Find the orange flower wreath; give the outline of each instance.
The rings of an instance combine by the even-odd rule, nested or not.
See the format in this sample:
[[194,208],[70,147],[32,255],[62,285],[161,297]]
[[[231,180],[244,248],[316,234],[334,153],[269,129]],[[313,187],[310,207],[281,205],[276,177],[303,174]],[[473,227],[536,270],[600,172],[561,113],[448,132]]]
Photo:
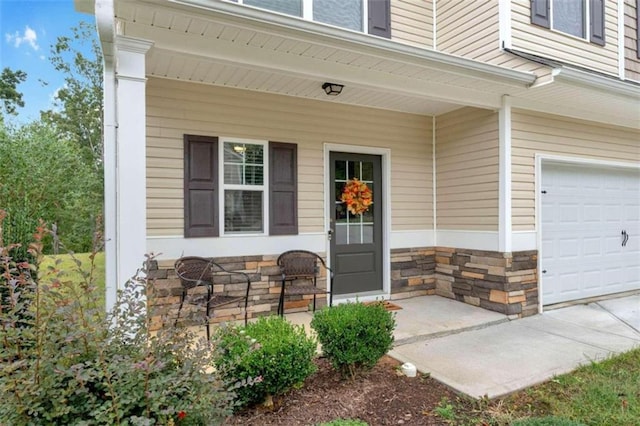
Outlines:
[[367,211],[372,203],[372,191],[367,185],[355,178],[346,182],[341,197],[341,201],[345,203],[349,211],[353,214],[362,214]]

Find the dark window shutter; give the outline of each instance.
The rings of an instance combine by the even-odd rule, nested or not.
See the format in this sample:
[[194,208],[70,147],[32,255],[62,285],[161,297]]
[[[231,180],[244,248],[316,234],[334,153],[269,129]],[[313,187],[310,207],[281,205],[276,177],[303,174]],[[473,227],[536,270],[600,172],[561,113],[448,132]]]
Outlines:
[[603,46],[605,45],[605,0],[590,0],[590,42],[596,44]]
[[531,23],[537,25],[547,28],[550,28],[550,0],[531,0]]
[[297,145],[291,143],[269,142],[269,235],[290,235],[298,233],[297,190]]
[[218,139],[214,137],[209,137],[189,135],[184,135],[184,237],[210,237],[219,235],[218,224]]
[[387,38],[391,38],[391,21],[390,0],[368,0],[368,33],[374,35]]

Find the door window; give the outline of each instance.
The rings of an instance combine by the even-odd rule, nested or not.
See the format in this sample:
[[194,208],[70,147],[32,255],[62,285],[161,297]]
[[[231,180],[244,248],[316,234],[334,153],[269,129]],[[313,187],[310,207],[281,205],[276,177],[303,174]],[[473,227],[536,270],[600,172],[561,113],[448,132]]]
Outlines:
[[372,162],[364,161],[354,161],[338,160],[335,164],[335,179],[334,183],[335,187],[335,207],[334,212],[336,244],[342,245],[365,244],[369,244],[374,242],[374,212],[373,203],[361,214],[355,214],[349,211],[346,202],[342,201],[342,195],[346,185],[356,179],[365,185],[371,192],[372,201],[375,202],[375,192],[377,188],[374,186],[373,175],[374,166]]

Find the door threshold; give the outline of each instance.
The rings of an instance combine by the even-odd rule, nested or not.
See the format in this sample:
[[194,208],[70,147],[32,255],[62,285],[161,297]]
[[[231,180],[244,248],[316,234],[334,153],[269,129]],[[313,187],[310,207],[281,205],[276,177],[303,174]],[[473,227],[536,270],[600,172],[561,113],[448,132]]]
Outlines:
[[333,304],[349,303],[360,302],[367,302],[379,300],[388,300],[389,296],[387,293],[379,291],[368,291],[370,292],[355,293],[338,295],[334,295],[333,300]]

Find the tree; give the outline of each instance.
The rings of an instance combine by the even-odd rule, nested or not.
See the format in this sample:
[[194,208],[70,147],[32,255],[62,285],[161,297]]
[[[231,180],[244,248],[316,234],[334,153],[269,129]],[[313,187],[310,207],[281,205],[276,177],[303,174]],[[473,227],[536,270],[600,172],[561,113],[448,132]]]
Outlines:
[[103,148],[102,133],[103,108],[102,104],[103,94],[103,69],[100,47],[96,38],[95,26],[81,21],[78,27],[71,28],[72,35],[58,37],[57,42],[51,47],[51,61],[55,69],[65,75],[65,84],[57,92],[53,109],[42,112],[41,116],[43,121],[53,126],[63,138],[76,142],[81,148],[86,159],[91,162],[98,172],[102,170],[102,152]]
[[8,114],[16,114],[16,107],[24,107],[24,102],[22,98],[22,93],[17,90],[17,86],[26,80],[27,74],[21,70],[13,71],[8,67],[3,69],[2,73],[0,75],[0,99],[3,104],[3,110]]

